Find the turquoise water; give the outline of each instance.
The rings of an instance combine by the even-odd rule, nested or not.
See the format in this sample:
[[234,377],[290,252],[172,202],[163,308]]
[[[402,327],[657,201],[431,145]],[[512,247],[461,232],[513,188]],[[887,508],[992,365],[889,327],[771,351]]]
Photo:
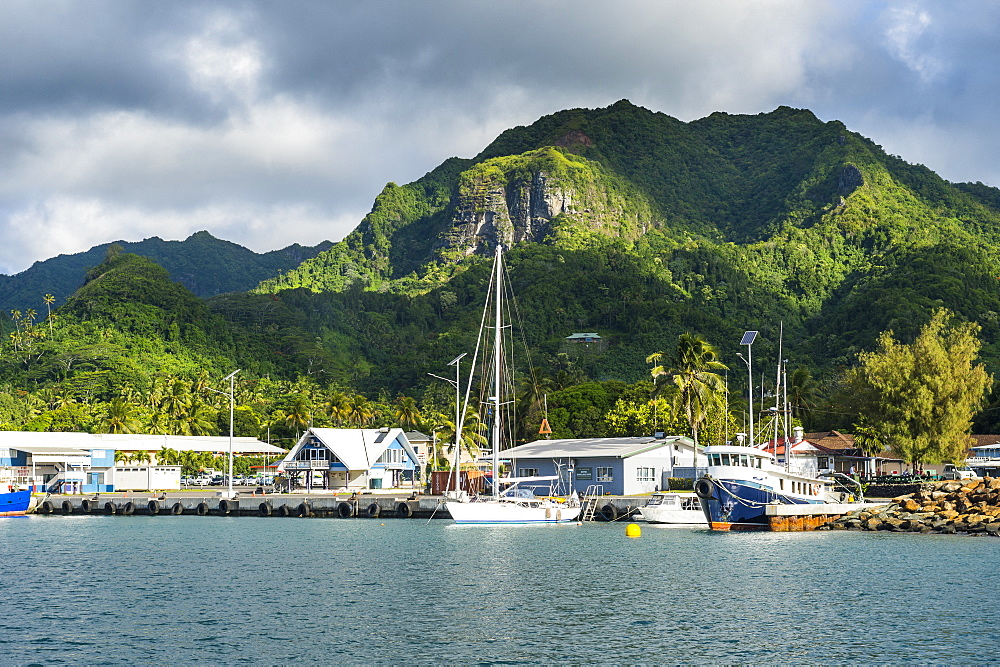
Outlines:
[[734,663],[979,663],[995,661],[1000,645],[998,538],[843,532],[726,534],[697,529],[643,525],[642,538],[626,539],[623,524],[506,527],[456,526],[446,521],[180,517],[59,516],[0,519],[0,557],[6,618],[0,630],[0,663],[148,664],[227,663]]

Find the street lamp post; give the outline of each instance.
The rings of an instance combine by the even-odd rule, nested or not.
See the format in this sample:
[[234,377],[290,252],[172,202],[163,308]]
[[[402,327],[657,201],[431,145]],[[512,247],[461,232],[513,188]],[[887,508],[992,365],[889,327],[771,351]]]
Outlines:
[[460,362],[468,353],[462,353],[446,365],[455,366],[456,372],[455,381],[447,378],[430,373],[428,375],[445,381],[455,387],[455,401],[456,405],[455,410],[455,455],[453,467],[453,472],[455,479],[455,491],[457,496],[460,489],[459,469],[460,463],[460,442],[463,424],[462,423],[462,414],[460,402]]
[[737,355],[746,362],[748,369],[749,386],[748,391],[749,402],[748,404],[749,416],[749,424],[748,433],[750,446],[755,446],[754,433],[753,402],[753,385],[752,362],[752,346],[758,333],[757,331],[746,331],[741,340],[740,345],[747,345],[747,357],[745,358],[740,354]]
[[242,369],[238,369],[222,379],[230,381],[230,388],[229,392],[224,392],[209,388],[209,390],[229,397],[230,402],[229,436],[228,459],[228,498],[233,498],[233,449],[234,427],[234,384],[236,375]]

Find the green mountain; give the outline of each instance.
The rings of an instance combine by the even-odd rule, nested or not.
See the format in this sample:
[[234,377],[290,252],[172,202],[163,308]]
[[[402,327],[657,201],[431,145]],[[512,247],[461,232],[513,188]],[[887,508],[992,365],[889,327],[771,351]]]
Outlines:
[[[0,380],[33,392],[87,382],[87,393],[107,403],[121,386],[149,386],[158,374],[222,377],[236,367],[261,388],[259,420],[291,438],[307,423],[336,423],[345,414],[342,392],[361,391],[388,410],[394,397],[404,393],[445,413],[449,389],[426,374],[440,374],[448,360],[471,349],[478,328],[493,247],[504,244],[528,360],[517,370],[522,378],[533,375],[550,395],[550,419],[560,436],[597,434],[607,426],[603,416],[618,397],[648,395],[649,353],[670,352],[682,332],[701,334],[719,348],[735,395],[746,392],[746,369],[736,357],[743,330],[761,331],[753,350],[758,391],[771,389],[778,355],[813,374],[821,395],[832,396],[838,375],[887,328],[909,338],[942,306],[982,326],[983,358],[992,373],[1000,370],[1000,190],[980,184],[951,184],[921,165],[909,164],[835,121],[822,122],[808,111],[785,108],[749,117],[719,113],[687,123],[621,101],[605,109],[563,111],[503,133],[473,159],[449,159],[412,184],[387,184],[357,228],[338,244],[296,251],[308,256],[291,268],[270,267],[253,287],[209,287],[204,260],[184,270],[125,255],[96,258],[86,284],[56,314],[56,322],[16,320]],[[813,415],[810,428],[850,428],[852,417],[835,406]],[[0,391],[0,420],[20,424],[31,405],[5,405]],[[212,262],[227,272],[247,272],[242,259],[218,253]],[[564,339],[573,332],[599,332],[601,346],[573,345]],[[196,237],[209,248],[232,248],[206,235]],[[185,274],[198,279],[198,291],[177,284]],[[355,415],[369,409],[355,400]]]
[[260,282],[297,266],[302,262],[331,247],[328,241],[308,248],[295,244],[285,248],[261,254],[231,242],[216,238],[202,230],[181,241],[165,241],[155,236],[139,242],[117,241],[96,246],[85,252],[59,256],[35,263],[24,271],[14,275],[0,275],[0,312],[43,308],[43,295],[50,294],[56,297],[55,305],[63,303],[83,282],[85,273],[102,262],[109,247],[117,243],[124,251],[150,258],[165,268],[172,279],[182,284],[199,297],[208,297],[223,293],[249,290]]
[[[476,306],[479,291],[461,275],[479,264],[498,241],[510,247],[511,272],[518,278],[532,345],[553,355],[572,331],[600,331],[608,341],[607,351],[584,362],[584,373],[596,379],[638,379],[644,372],[647,353],[668,348],[685,329],[703,333],[731,356],[743,329],[762,330],[761,353],[777,355],[779,322],[785,328],[784,353],[820,371],[833,372],[890,327],[903,336],[914,334],[933,308],[943,306],[981,324],[991,368],[998,368],[1000,295],[995,276],[1000,275],[1000,191],[980,184],[950,184],[923,166],[908,164],[836,121],[822,122],[808,111],[785,108],[748,117],[717,113],[688,124],[622,101],[602,110],[566,110],[504,133],[472,160],[451,159],[412,184],[388,184],[358,228],[338,244],[254,290],[286,297],[287,290],[305,289],[317,296],[295,295],[299,307],[338,310],[309,304],[354,304],[339,318],[306,318],[315,332],[349,338],[368,365],[380,369],[378,382],[393,382],[399,366],[455,351],[435,351],[428,339],[460,337],[468,321],[454,312]],[[356,335],[367,326],[364,313],[396,312],[374,339]],[[409,334],[409,309],[431,310],[437,316]]]

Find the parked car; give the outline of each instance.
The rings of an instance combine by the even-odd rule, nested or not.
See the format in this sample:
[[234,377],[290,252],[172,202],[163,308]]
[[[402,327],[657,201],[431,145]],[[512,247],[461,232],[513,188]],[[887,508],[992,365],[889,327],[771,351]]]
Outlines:
[[206,477],[195,477],[189,479],[189,485],[194,486],[206,486],[210,484],[210,479]]
[[979,475],[968,466],[963,464],[945,464],[940,479],[949,480],[974,479],[978,479]]

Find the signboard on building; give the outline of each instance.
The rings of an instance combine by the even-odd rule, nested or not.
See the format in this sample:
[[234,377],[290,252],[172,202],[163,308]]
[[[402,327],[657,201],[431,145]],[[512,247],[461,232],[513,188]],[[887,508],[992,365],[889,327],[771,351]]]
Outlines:
[[580,481],[589,481],[593,480],[593,468],[589,467],[576,468],[576,479]]

